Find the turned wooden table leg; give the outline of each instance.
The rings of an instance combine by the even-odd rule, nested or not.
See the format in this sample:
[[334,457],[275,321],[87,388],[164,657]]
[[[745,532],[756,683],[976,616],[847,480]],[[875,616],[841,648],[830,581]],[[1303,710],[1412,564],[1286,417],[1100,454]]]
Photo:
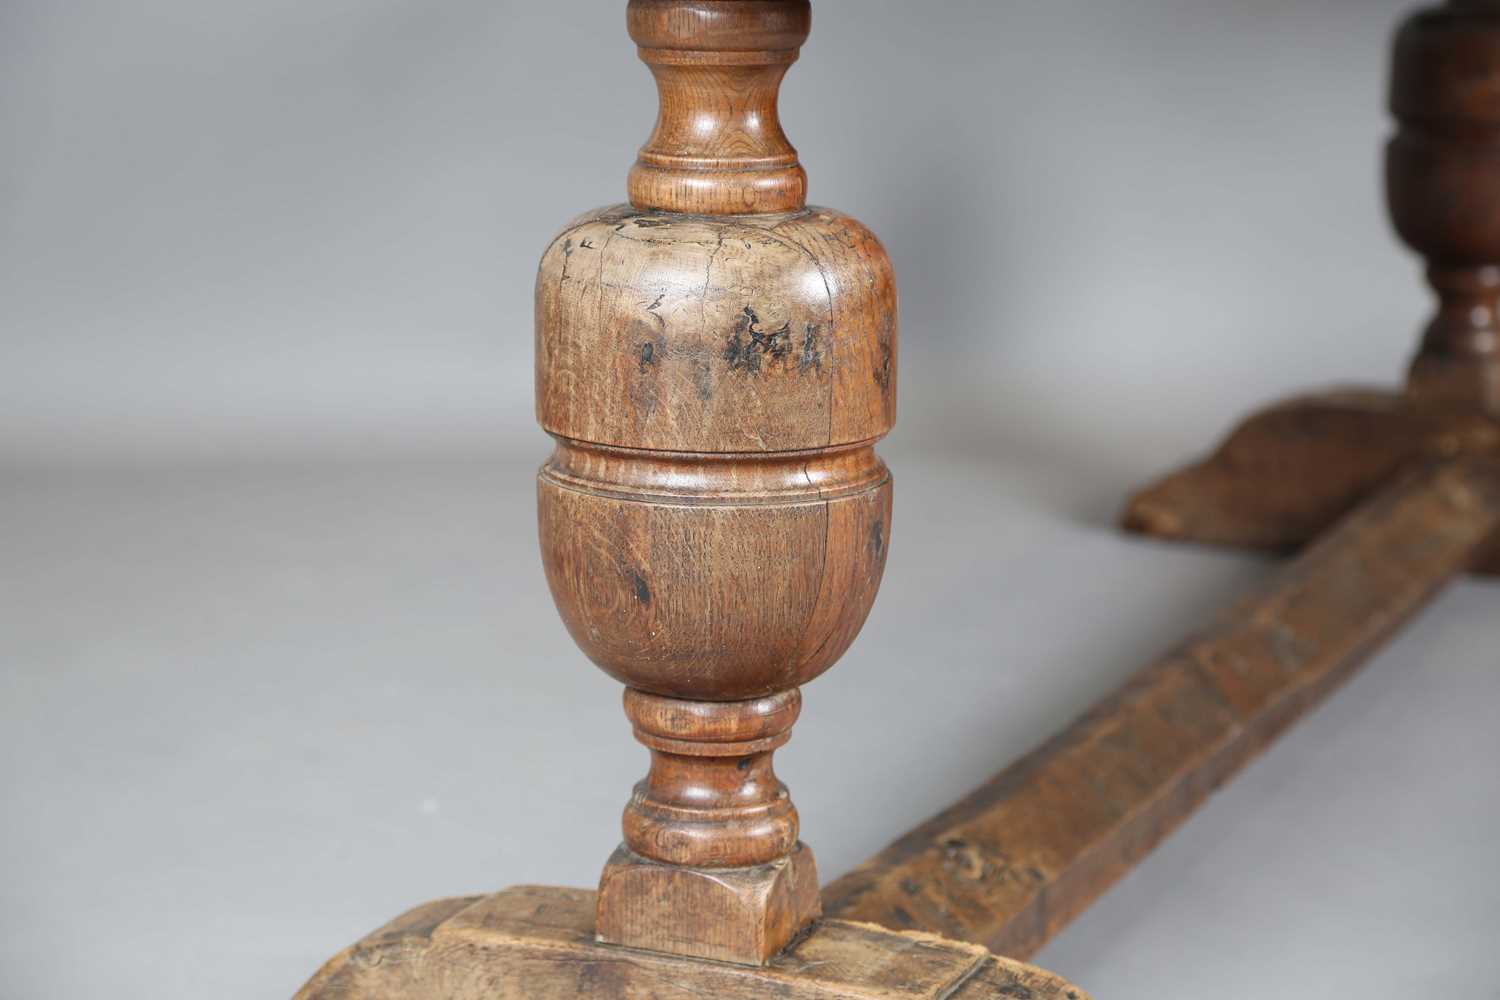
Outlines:
[[[1124,518],[1127,528],[1160,537],[1278,549],[1295,548],[1314,538],[1412,462],[1425,457],[1500,453],[1500,148],[1500,1],[1454,0],[1446,6],[1417,13],[1397,35],[1390,104],[1399,126],[1387,153],[1387,186],[1392,217],[1405,242],[1424,256],[1440,305],[1424,336],[1404,392],[1344,390],[1290,400],[1249,418],[1208,460],[1168,477],[1132,499]],[[1500,554],[1482,557],[1479,568],[1500,572]]]
[[629,177],[630,203],[589,213],[566,228],[543,257],[537,287],[537,396],[540,421],[558,444],[539,482],[542,549],[549,582],[570,633],[595,664],[628,686],[624,705],[637,739],[651,750],[652,768],[625,809],[624,840],[601,878],[597,929],[602,941],[739,963],[763,964],[820,914],[812,850],[800,843],[797,811],[772,769],[772,753],[789,739],[802,702],[798,688],[832,666],[860,630],[880,583],[890,531],[891,479],[872,449],[895,418],[896,297],[892,267],[876,237],[847,215],[805,207],[806,175],[777,121],[777,90],[811,27],[807,0],[633,0],[628,27],[659,87],[661,114]]
[[892,478],[873,448],[895,421],[896,294],[891,264],[876,237],[851,217],[805,204],[806,176],[777,119],[777,88],[811,29],[809,0],[630,0],[627,27],[659,85],[661,116],[629,177],[630,202],[589,212],[570,222],[544,253],[536,284],[537,413],[556,448],[538,477],[539,531],[546,576],[568,631],[591,660],[625,686],[624,713],[652,763],[624,809],[623,842],[605,865],[598,892],[534,887],[430,904],[402,916],[329,962],[299,996],[307,1000],[534,1000],[569,997],[999,1000],[1081,1000],[1083,993],[1059,978],[965,944],[823,919],[813,852],[800,842],[797,812],[771,764],[801,711],[801,687],[831,667],[855,639],[876,597],[890,542]]

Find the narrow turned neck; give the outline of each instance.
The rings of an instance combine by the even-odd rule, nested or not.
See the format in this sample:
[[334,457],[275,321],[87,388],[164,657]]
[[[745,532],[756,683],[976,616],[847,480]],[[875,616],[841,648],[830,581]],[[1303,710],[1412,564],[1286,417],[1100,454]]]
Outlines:
[[1425,353],[1452,358],[1492,360],[1500,355],[1500,268],[1494,265],[1453,267],[1436,264],[1429,268],[1429,281],[1438,294],[1440,303],[1439,312],[1426,331],[1423,348]]
[[796,688],[757,700],[725,703],[696,702],[666,698],[627,688],[624,704],[638,740],[652,751],[651,772],[638,787],[624,814],[625,844],[638,855],[658,862],[712,869],[764,865],[790,856],[798,842],[798,816],[787,791],[772,770],[772,753],[787,742],[801,707],[801,695]]
[[627,15],[629,31],[657,82],[660,104],[657,124],[629,175],[629,201],[639,209],[709,215],[762,214],[800,210],[806,204],[807,176],[780,124],[777,103],[781,81],[808,36],[811,22],[810,0],[631,0]]

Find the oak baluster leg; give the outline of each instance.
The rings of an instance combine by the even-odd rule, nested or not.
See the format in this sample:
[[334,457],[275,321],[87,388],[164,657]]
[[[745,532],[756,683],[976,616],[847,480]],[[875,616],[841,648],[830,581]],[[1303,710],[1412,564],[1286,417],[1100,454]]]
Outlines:
[[661,114],[629,177],[630,204],[604,208],[575,221],[544,254],[537,285],[537,388],[539,420],[558,444],[538,483],[542,549],[549,585],[572,636],[597,665],[627,686],[626,711],[653,764],[624,811],[624,843],[607,864],[599,887],[597,932],[608,943],[747,964],[763,964],[819,916],[817,873],[811,850],[799,843],[797,811],[772,769],[772,752],[788,740],[802,700],[797,688],[827,670],[851,643],[875,600],[890,536],[891,480],[872,447],[894,423],[895,287],[890,261],[874,236],[847,215],[805,206],[806,175],[777,120],[777,89],[811,28],[808,0],[634,0],[627,9],[630,34],[657,81]]
[[891,536],[891,476],[873,450],[895,421],[896,299],[891,263],[876,238],[851,217],[805,204],[806,176],[777,120],[777,88],[811,29],[808,0],[630,0],[627,26],[658,83],[661,116],[629,176],[630,203],[585,213],[560,233],[542,257],[536,296],[537,411],[557,446],[538,479],[540,541],[548,581],[570,635],[599,667],[625,685],[625,712],[652,765],[624,809],[623,843],[605,865],[598,892],[535,887],[428,904],[400,917],[331,960],[298,995],[301,1000],[548,1000],[569,997],[999,1000],[1082,1000],[1084,993],[1059,978],[968,945],[820,918],[817,870],[771,756],[791,737],[804,685],[832,666],[854,640],[876,596]]

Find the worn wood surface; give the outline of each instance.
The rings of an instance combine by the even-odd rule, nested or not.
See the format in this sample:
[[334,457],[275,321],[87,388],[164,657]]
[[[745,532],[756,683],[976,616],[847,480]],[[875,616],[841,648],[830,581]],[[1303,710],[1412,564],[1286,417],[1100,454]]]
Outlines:
[[628,839],[611,857],[600,880],[596,929],[601,940],[664,953],[752,965],[765,964],[821,913],[818,874],[812,851],[799,843],[787,855],[753,867],[717,868],[701,865],[665,864],[642,857],[630,849]]
[[542,257],[536,292],[537,411],[542,427],[559,438],[598,445],[681,453],[788,453],[871,443],[889,431],[895,417],[896,292],[890,260],[874,234],[850,217],[826,208],[747,218],[682,216],[617,205],[583,215],[564,228]]
[[625,705],[637,738],[652,751],[651,771],[624,809],[624,840],[601,877],[597,929],[608,942],[732,962],[762,964],[819,914],[813,851],[800,844],[797,812],[772,767],[772,753],[788,739],[801,701],[796,689],[831,667],[852,643],[875,601],[890,541],[892,478],[873,448],[895,421],[896,293],[890,260],[874,235],[845,214],[805,206],[806,176],[776,117],[778,87],[811,28],[808,0],[631,0],[627,27],[658,82],[661,114],[628,180],[632,204],[593,211],[573,220],[545,251],[535,285],[537,418],[557,445],[538,480],[539,528],[546,577],[568,631],[591,661],[629,688]]
[[824,890],[825,913],[833,917],[922,930],[979,943],[1009,956],[1027,958],[1114,883],[1230,776],[1351,673],[1365,657],[1467,565],[1500,527],[1500,470],[1494,462],[1465,458],[1432,464],[1384,491],[1284,569],[1269,585],[1229,609],[1216,622],[1134,676],[1126,685],[1045,745]]
[[842,921],[826,921],[764,968],[739,967],[599,944],[593,938],[594,898],[588,891],[529,887],[508,890],[492,896],[437,901],[409,912],[335,957],[297,994],[296,1000],[625,1000],[763,1000],[772,996],[781,1000],[1089,1000],[1081,989],[1040,969],[990,955],[978,947]]

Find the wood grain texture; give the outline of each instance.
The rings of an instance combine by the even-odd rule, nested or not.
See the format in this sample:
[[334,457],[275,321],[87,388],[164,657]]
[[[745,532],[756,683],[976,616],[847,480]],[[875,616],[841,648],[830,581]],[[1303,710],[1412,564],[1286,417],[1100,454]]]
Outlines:
[[755,503],[655,503],[579,491],[560,484],[544,471],[538,487],[543,561],[550,586],[570,634],[592,660],[615,679],[644,691],[694,700],[740,701],[765,696],[808,682],[829,668],[854,640],[876,597],[888,549],[892,496],[888,475],[862,492],[823,501],[807,486],[802,497]]
[[765,967],[751,969],[599,944],[593,935],[594,894],[582,890],[524,887],[489,896],[438,901],[409,912],[335,957],[297,994],[296,1000],[625,1000],[762,1000],[771,996],[783,1000],[1089,1000],[1083,990],[1043,970],[991,955],[974,946],[842,921],[826,921]]
[[640,856],[629,849],[630,837],[627,825],[627,842],[612,855],[600,880],[596,930],[601,942],[628,942],[634,948],[755,966],[767,963],[810,922],[822,914],[817,869],[811,849],[800,843],[771,861],[751,867],[718,868],[690,863],[665,864]]
[[788,857],[797,846],[798,818],[787,791],[772,770],[772,753],[787,741],[800,711],[801,695],[795,688],[768,697],[742,702],[693,702],[627,689],[624,703],[638,740],[650,749],[652,762],[647,778],[638,784],[624,817],[625,846],[633,853],[665,864],[738,869],[767,864]]
[[812,14],[808,0],[631,0],[627,14],[628,29],[657,82],[660,108],[657,123],[628,178],[630,202],[638,208],[707,215],[762,214],[801,209],[806,203],[807,177],[780,124],[777,100],[781,81],[809,34]]
[[539,535],[548,584],[571,636],[595,664],[628,687],[626,707],[636,735],[652,752],[651,772],[625,806],[622,843],[601,878],[597,929],[611,943],[746,964],[762,964],[819,915],[813,852],[800,843],[797,813],[771,762],[796,718],[797,689],[830,668],[852,643],[874,604],[889,547],[892,505],[891,476],[873,450],[896,419],[897,299],[890,259],[874,235],[847,215],[805,205],[806,176],[779,124],[776,91],[811,27],[808,0],[631,0],[627,27],[659,84],[660,117],[629,178],[631,202],[574,218],[543,254],[536,281],[536,414],[557,447],[538,480]]
[[890,431],[896,416],[897,303],[893,269],[879,240],[857,221],[830,209],[739,219],[667,215],[614,205],[573,220],[553,242],[542,258],[536,286],[537,415],[544,429],[559,438],[625,448],[698,453],[761,453],[799,451],[872,442]]
[[1430,465],[1384,491],[1285,568],[1268,586],[1230,608],[1215,623],[1154,663],[1055,738],[943,813],[824,890],[825,913],[833,917],[927,931],[979,943],[1014,958],[1030,956],[1126,872],[1229,777],[1358,667],[1366,656],[1467,565],[1500,528],[1500,464],[1463,457]]

